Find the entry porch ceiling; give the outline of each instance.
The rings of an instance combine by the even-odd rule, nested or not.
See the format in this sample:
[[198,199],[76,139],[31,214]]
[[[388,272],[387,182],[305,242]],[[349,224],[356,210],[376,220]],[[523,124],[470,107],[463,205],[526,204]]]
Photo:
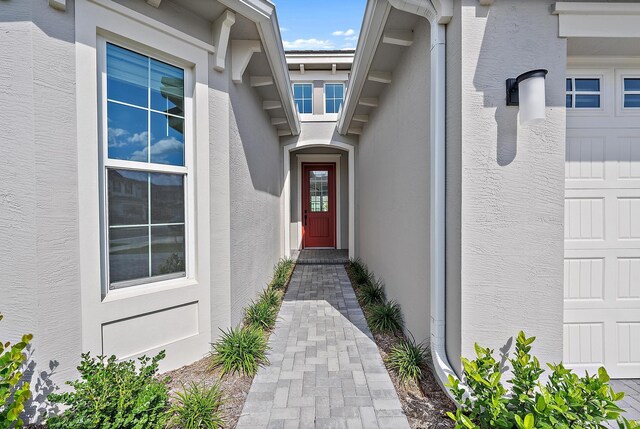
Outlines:
[[[393,76],[397,71],[397,66],[403,56],[407,51],[407,47],[383,42],[383,37],[381,37],[376,49],[368,74],[370,78],[366,80],[359,98],[360,102],[355,109],[354,118],[371,117],[377,107],[371,102],[377,99],[378,105],[382,102],[385,91],[389,85],[380,81],[386,81],[390,78],[393,85]],[[392,8],[390,12],[384,28],[384,32],[392,32],[396,34],[402,34],[411,33],[416,25],[423,25],[428,26],[428,22],[413,14],[411,14]],[[352,121],[349,128],[359,128],[363,123],[356,121]]]

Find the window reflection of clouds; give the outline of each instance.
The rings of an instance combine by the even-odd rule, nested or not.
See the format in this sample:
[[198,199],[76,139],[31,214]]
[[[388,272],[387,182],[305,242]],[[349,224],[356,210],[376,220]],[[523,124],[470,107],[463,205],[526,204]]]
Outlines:
[[184,70],[179,68],[111,44],[107,44],[107,84],[108,146],[109,158],[180,166],[184,166]]

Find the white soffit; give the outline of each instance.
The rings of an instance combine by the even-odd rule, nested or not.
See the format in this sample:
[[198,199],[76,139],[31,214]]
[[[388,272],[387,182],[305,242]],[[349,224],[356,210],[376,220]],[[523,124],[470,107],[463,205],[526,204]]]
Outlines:
[[553,13],[559,17],[559,37],[617,37],[636,38],[640,37],[640,3],[568,2],[556,2]]

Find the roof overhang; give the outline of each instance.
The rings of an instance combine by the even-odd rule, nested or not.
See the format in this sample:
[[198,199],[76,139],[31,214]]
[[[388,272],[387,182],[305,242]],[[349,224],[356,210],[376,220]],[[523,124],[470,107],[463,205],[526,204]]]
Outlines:
[[362,27],[352,67],[352,73],[342,110],[339,118],[337,127],[339,133],[344,134],[355,132],[358,128],[350,128],[359,104],[371,105],[371,103],[361,103],[365,85],[371,78],[370,74],[372,65],[385,30],[386,24],[393,9],[394,9],[424,18],[434,24],[444,24],[450,22],[453,12],[452,0],[370,0],[367,4]]
[[553,13],[559,16],[559,37],[601,37],[636,38],[640,37],[640,4],[636,3],[582,2],[556,2]]
[[255,23],[261,38],[262,46],[272,72],[275,85],[281,100],[284,113],[292,135],[298,135],[301,129],[298,114],[293,101],[292,86],[290,80],[275,7],[273,3],[267,0],[217,0],[221,3]]

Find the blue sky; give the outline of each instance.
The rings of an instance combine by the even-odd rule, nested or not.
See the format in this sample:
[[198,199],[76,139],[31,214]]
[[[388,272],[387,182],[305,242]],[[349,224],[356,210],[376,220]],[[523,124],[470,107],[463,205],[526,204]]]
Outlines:
[[300,49],[355,49],[362,21],[366,0],[272,0],[275,2],[285,50]]

